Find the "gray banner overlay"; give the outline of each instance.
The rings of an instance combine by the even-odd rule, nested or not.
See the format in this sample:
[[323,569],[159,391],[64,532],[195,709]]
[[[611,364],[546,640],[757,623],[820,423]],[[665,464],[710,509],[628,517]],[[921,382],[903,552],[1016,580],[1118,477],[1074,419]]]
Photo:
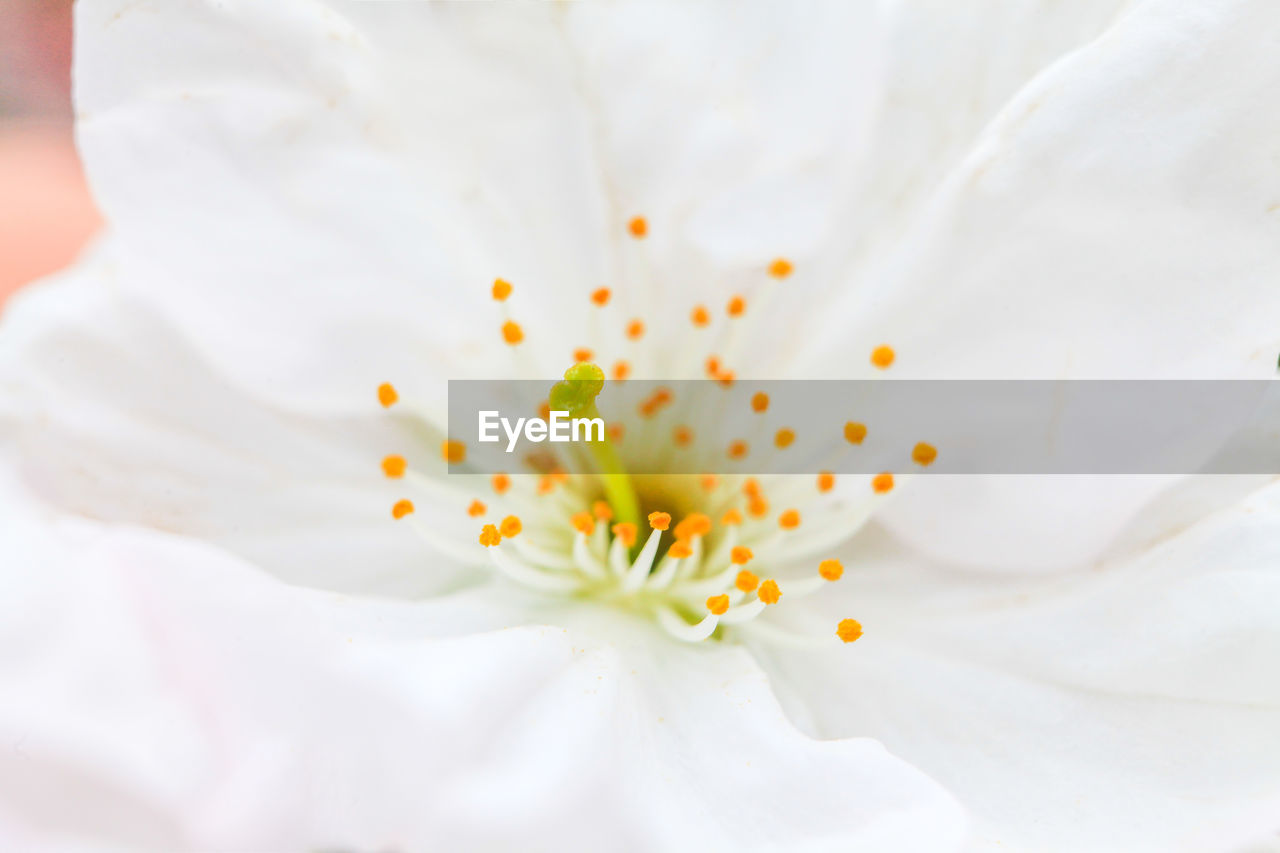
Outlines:
[[[851,381],[736,381],[728,388],[714,380],[607,382],[596,402],[601,418],[609,425],[615,454],[632,474],[876,473],[1161,475],[1176,474],[1280,474],[1280,381],[927,381],[886,379]],[[585,441],[532,441],[524,426],[513,443],[500,418],[513,430],[521,418],[538,418],[554,381],[449,381],[449,438],[466,444],[466,462],[450,466],[451,473],[581,471],[600,466],[600,449]],[[927,467],[912,459],[919,442],[936,448],[936,458]],[[480,412],[496,413],[487,417],[498,441],[480,442]],[[768,395],[767,408],[759,412],[759,394]]]

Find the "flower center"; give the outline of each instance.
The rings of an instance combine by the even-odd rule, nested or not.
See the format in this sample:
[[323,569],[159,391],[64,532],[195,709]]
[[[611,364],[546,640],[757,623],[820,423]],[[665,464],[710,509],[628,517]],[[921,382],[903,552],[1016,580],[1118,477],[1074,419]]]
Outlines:
[[[627,455],[684,449],[698,442],[696,424],[674,422],[665,432],[650,427],[673,406],[672,391],[660,387],[640,403],[639,416],[647,421],[632,439],[622,423],[609,423],[606,440],[587,443],[589,461],[580,473],[553,462],[536,471],[433,479],[414,472],[402,455],[386,456],[381,467],[388,478],[409,480],[436,513],[459,513],[436,524],[423,522],[414,501],[403,498],[392,507],[393,518],[407,522],[433,548],[464,562],[487,564],[507,580],[541,594],[594,600],[647,615],[673,637],[690,642],[753,633],[780,639],[798,639],[758,617],[771,608],[790,604],[841,580],[845,568],[830,551],[853,534],[896,487],[894,475],[886,472],[865,479],[859,488],[838,490],[835,474],[756,476],[732,474],[630,474]],[[545,409],[578,418],[599,418],[596,401],[607,381],[626,382],[632,375],[631,360],[618,358],[607,372],[592,362],[596,349],[583,346],[571,351],[575,363],[550,390]],[[502,306],[501,340],[513,348],[525,344],[525,329],[506,312],[514,286],[501,278],[492,284],[492,298]],[[846,618],[832,631],[803,640],[852,643],[863,633],[858,621]],[[704,375],[727,387],[738,380],[726,357],[707,355]],[[620,326],[626,351],[635,355],[648,330],[643,319],[631,317]],[[466,445],[453,437],[441,440],[440,457],[454,469],[466,462]],[[724,307],[724,323],[733,324],[750,314],[746,298],[733,294]],[[712,309],[700,304],[689,309],[689,328],[699,333],[713,325]],[[785,426],[772,431],[771,452],[785,452],[797,438],[794,428]],[[779,257],[766,270],[773,287],[794,273],[793,263]],[[868,427],[852,421],[841,428],[846,449],[862,444]],[[894,362],[894,350],[882,344],[870,351],[870,364],[884,371]],[[722,450],[729,461],[750,455],[752,442],[737,438]],[[927,467],[937,455],[931,445],[918,444],[912,454],[915,464]],[[399,393],[388,383],[378,389],[379,402],[388,409],[399,404]],[[587,295],[597,310],[607,309],[613,291],[602,287]],[[636,216],[626,229],[637,242],[650,233],[647,221]],[[771,408],[768,396],[759,392],[750,399],[752,412],[763,417]],[[453,485],[459,481],[480,485],[470,491]],[[732,352],[732,334],[718,338]],[[453,535],[459,526],[471,532],[464,538]]]

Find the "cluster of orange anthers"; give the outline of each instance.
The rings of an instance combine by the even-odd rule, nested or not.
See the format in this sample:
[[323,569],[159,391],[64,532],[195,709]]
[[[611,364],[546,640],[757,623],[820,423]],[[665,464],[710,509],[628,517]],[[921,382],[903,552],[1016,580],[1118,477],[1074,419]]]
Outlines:
[[[526,479],[533,487],[517,489],[511,476],[497,473],[490,478],[492,497],[464,499],[466,516],[481,523],[477,542],[484,548],[463,552],[449,537],[451,525],[432,527],[410,523],[430,544],[466,560],[481,552],[506,577],[538,591],[626,602],[630,609],[648,612],[675,638],[692,641],[707,639],[725,625],[763,631],[752,619],[784,598],[797,599],[842,578],[845,568],[836,558],[821,559],[804,577],[761,577],[761,565],[785,572],[808,563],[805,555],[828,548],[858,527],[871,511],[860,504],[840,518],[823,508],[811,531],[798,508],[789,506],[795,491],[769,489],[784,507],[774,511],[760,481],[753,477],[704,475],[697,478],[704,501],[719,517],[692,511],[675,524],[670,513],[656,510],[647,514],[648,532],[641,541],[640,522],[616,518],[616,507],[601,498],[591,475],[575,476],[552,466]],[[513,347],[525,342],[525,330],[507,313],[514,286],[500,277],[493,282],[491,295],[503,309],[502,340]],[[637,406],[641,416],[649,419],[674,402],[671,390],[660,387]],[[705,375],[725,386],[733,385],[736,375],[717,355],[705,359]],[[466,445],[448,438],[440,444],[440,459],[454,467],[466,462]],[[621,336],[634,344],[647,334],[646,320],[634,316],[620,324]],[[404,479],[410,468],[404,456],[392,455],[381,460],[385,477]],[[695,331],[711,327],[715,313],[708,305],[696,304],[687,315]],[[872,476],[867,501],[893,491],[895,484],[892,472]],[[871,350],[870,365],[884,371],[897,358],[892,348],[884,344]],[[748,299],[735,293],[726,302],[722,313],[729,321],[746,315]],[[834,635],[847,644],[861,637],[862,626],[854,619],[844,619]],[[867,426],[853,421],[844,424],[843,437],[849,445],[860,445],[867,437]],[[682,448],[694,443],[695,431],[684,423],[672,427],[671,443]],[[780,257],[767,265],[767,276],[779,281],[792,275],[794,265]],[[773,433],[773,446],[781,452],[796,442],[796,430],[783,426]],[[931,445],[920,443],[912,451],[912,461],[921,466],[931,465],[938,453]],[[588,294],[591,304],[601,310],[613,304],[613,290],[602,286]],[[627,221],[625,230],[637,241],[649,236],[649,223],[641,216]],[[621,358],[611,364],[610,379],[621,382],[632,376],[632,363]],[[378,387],[378,400],[385,408],[397,404],[400,394],[388,383]],[[836,475],[825,470],[816,476],[816,493],[829,493],[836,487]],[[413,502],[404,498],[393,505],[392,517],[404,520],[416,512]],[[759,391],[750,399],[751,411],[762,415],[770,409],[769,395]],[[745,459],[751,448],[740,438],[727,446],[729,459]],[[596,356],[595,348],[583,346],[571,351],[575,363],[591,362]],[[622,423],[609,423],[608,436],[616,444],[623,436]]]

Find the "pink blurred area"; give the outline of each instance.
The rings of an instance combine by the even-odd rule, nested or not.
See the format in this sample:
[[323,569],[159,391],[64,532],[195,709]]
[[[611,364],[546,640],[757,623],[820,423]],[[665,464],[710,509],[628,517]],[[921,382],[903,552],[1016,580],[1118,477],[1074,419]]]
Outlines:
[[88,191],[73,141],[70,92],[71,37],[71,0],[0,0],[0,302],[22,285],[70,264],[102,223]]

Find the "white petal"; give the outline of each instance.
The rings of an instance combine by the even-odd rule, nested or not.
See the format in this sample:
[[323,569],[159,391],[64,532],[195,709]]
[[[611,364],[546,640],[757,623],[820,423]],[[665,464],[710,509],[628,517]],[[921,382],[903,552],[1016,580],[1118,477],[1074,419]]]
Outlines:
[[[463,566],[424,545],[407,526],[395,524],[389,508],[407,492],[404,481],[387,481],[379,466],[384,455],[402,453],[416,470],[441,466],[438,444],[408,431],[377,404],[374,385],[365,390],[363,415],[343,417],[291,413],[244,391],[215,370],[172,326],[132,300],[117,298],[106,264],[95,261],[63,279],[32,289],[10,303],[0,341],[0,389],[13,409],[13,428],[23,456],[25,476],[44,497],[74,511],[105,520],[132,523],[203,538],[248,556],[290,582],[336,589],[419,595],[455,587],[469,576]],[[467,498],[432,502],[415,494],[421,515],[443,527],[466,522]]]
[[791,728],[772,698],[763,676],[741,649],[648,645],[659,637],[649,626],[639,635],[618,621],[616,644],[554,627],[507,628],[499,599],[462,596],[426,604],[378,602],[289,588],[208,547],[151,533],[65,524],[52,535],[26,519],[6,527],[3,586],[0,736],[17,750],[0,773],[3,824],[18,845],[96,843],[135,849],[506,849],[516,846],[563,849],[954,850],[964,829],[957,807],[938,787],[870,741],[812,742]]
[[979,839],[1003,849],[1232,849],[1280,828],[1280,689],[1274,676],[1280,665],[1280,486],[1272,486],[1234,509],[1225,510],[1133,561],[1048,581],[1012,580],[926,568],[886,551],[850,568],[829,617],[855,615],[867,633],[853,646],[822,657],[777,655],[769,668],[815,731],[832,736],[873,735],[947,784],[979,818]]
[[[989,127],[899,248],[874,271],[840,309],[851,319],[838,333],[845,360],[832,355],[822,364],[846,363],[854,373],[871,373],[866,352],[879,341],[896,348],[895,378],[1263,378],[1273,376],[1280,343],[1280,240],[1280,174],[1275,167],[1274,142],[1280,131],[1272,94],[1280,84],[1280,57],[1268,36],[1280,23],[1280,6],[1264,2],[1213,4],[1164,0],[1141,5],[1095,42],[1065,58],[1028,84]],[[902,495],[885,516],[899,534],[936,558],[1012,568],[1057,568],[1097,558],[1143,505],[1170,483],[1109,480],[926,482]],[[1174,529],[1181,519],[1169,517],[1162,529]]]

